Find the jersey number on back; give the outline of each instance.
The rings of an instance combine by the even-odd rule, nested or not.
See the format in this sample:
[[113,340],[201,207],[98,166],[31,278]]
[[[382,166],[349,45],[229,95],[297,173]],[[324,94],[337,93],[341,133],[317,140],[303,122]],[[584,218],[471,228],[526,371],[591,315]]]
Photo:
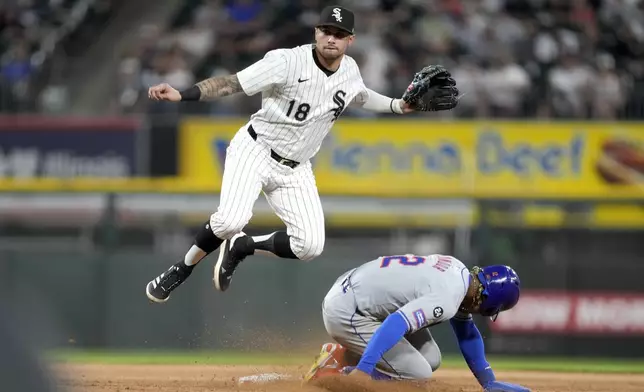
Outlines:
[[[295,110],[294,118],[299,121],[304,121],[308,116],[311,106],[307,103],[303,103],[298,106],[296,112]],[[286,116],[290,117],[292,113],[295,106],[296,101],[292,99],[289,103],[289,107]]]
[[392,262],[397,262],[401,265],[408,266],[416,266],[422,264],[426,261],[426,258],[421,256],[403,256],[397,255],[395,256],[387,256],[382,258],[381,264],[380,268],[386,268],[390,266]]
[[[386,268],[390,266],[392,262],[397,262],[401,265],[406,266],[416,266],[424,263],[427,259],[421,256],[405,256],[398,255],[394,256],[387,256],[382,258],[381,264],[380,268]],[[437,269],[443,272],[447,270],[452,264],[452,258],[449,256],[439,255],[437,261],[432,267]]]

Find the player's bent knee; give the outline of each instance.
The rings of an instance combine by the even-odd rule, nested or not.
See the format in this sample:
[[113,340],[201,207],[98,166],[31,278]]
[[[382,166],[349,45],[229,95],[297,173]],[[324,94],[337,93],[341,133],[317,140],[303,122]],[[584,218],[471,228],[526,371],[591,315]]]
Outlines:
[[312,251],[300,252],[300,254],[296,254],[300,260],[305,261],[310,261],[316,258],[322,254],[322,248],[316,248]]
[[437,358],[433,358],[428,361],[433,371],[436,371],[441,365],[442,361],[442,357],[440,352],[437,353],[439,354],[435,357]]
[[429,366],[423,371],[418,372],[415,376],[414,378],[417,380],[430,380],[433,376],[433,368],[431,364],[429,364]]
[[321,255],[324,247],[324,243],[325,239],[324,236],[314,237],[297,238],[291,237],[291,246],[293,253],[297,256],[299,260],[305,261],[309,261]]
[[435,346],[434,351],[433,349],[431,355],[426,358],[432,370],[432,371],[436,371],[440,366],[442,362],[442,355],[440,350],[436,344],[434,344]]
[[399,371],[401,379],[413,380],[417,381],[430,380],[433,375],[433,371],[431,366],[427,363],[416,363],[412,369],[407,369],[407,371]]
[[419,381],[421,382],[426,381],[430,381],[432,377],[433,373],[428,373],[430,374],[425,374],[421,376],[414,378],[415,381]]
[[297,258],[303,261],[310,261],[322,254],[322,250],[324,250],[324,244],[315,243],[311,243],[307,244],[305,242],[304,246],[301,246],[296,249],[293,249],[293,253],[297,256]]
[[298,250],[293,250],[294,254],[296,255],[299,260],[307,262],[312,260],[318,256],[319,256],[319,254],[311,253],[307,251],[302,250],[296,251]]
[[210,222],[211,228],[214,234],[220,239],[225,240],[229,239],[243,230],[247,223],[248,219],[231,218],[223,214],[217,212],[211,215]]

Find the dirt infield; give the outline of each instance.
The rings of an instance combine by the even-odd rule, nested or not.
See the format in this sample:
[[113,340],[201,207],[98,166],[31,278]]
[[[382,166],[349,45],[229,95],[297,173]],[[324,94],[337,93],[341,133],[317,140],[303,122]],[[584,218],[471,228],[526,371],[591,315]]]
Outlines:
[[[264,366],[146,365],[58,364],[54,368],[63,392],[132,392],[136,391],[173,392],[220,392],[229,391],[252,392],[322,392],[326,391],[331,392],[416,392],[420,389],[409,386],[400,386],[394,387],[390,384],[383,388],[383,382],[376,385],[353,385],[336,379],[324,388],[308,386],[302,387],[297,378],[307,370],[307,366],[290,366],[286,367]],[[644,375],[592,374],[528,372],[497,372],[497,377],[505,381],[520,383],[538,392],[592,392],[607,391],[626,392],[644,391]],[[459,392],[482,391],[468,370],[440,369],[431,384],[430,391],[443,392]],[[248,383],[239,385],[238,378],[261,373],[271,373],[288,374],[296,380],[252,384]]]

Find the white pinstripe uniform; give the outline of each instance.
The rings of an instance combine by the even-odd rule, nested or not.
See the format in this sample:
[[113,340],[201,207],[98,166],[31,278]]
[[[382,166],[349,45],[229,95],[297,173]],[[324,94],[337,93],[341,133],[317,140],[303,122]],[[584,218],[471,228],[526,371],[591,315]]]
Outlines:
[[[319,64],[312,45],[308,44],[290,49],[280,49],[269,51],[264,58],[236,74],[243,89],[248,96],[262,92],[262,106],[236,134],[227,149],[219,208],[210,218],[211,227],[216,236],[227,240],[241,231],[251,218],[254,204],[262,190],[270,205],[281,220],[286,224],[292,251],[301,260],[310,260],[322,252],[325,239],[324,216],[310,160],[318,151],[323,140],[348,104],[363,105],[369,96],[356,62],[345,54],[337,71],[331,73]],[[279,162],[280,157],[300,163],[294,168]]]

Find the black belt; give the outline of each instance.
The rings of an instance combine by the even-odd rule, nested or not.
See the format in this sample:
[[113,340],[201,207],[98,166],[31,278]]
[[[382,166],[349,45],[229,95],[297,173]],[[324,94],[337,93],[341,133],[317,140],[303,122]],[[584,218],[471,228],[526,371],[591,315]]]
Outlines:
[[[272,149],[271,150],[271,158],[273,159],[279,163],[288,167],[295,168],[300,164],[299,162],[288,159],[282,157],[278,154]],[[253,128],[250,124],[247,129],[249,134],[253,139],[253,140],[257,140],[258,135],[257,134]]]

